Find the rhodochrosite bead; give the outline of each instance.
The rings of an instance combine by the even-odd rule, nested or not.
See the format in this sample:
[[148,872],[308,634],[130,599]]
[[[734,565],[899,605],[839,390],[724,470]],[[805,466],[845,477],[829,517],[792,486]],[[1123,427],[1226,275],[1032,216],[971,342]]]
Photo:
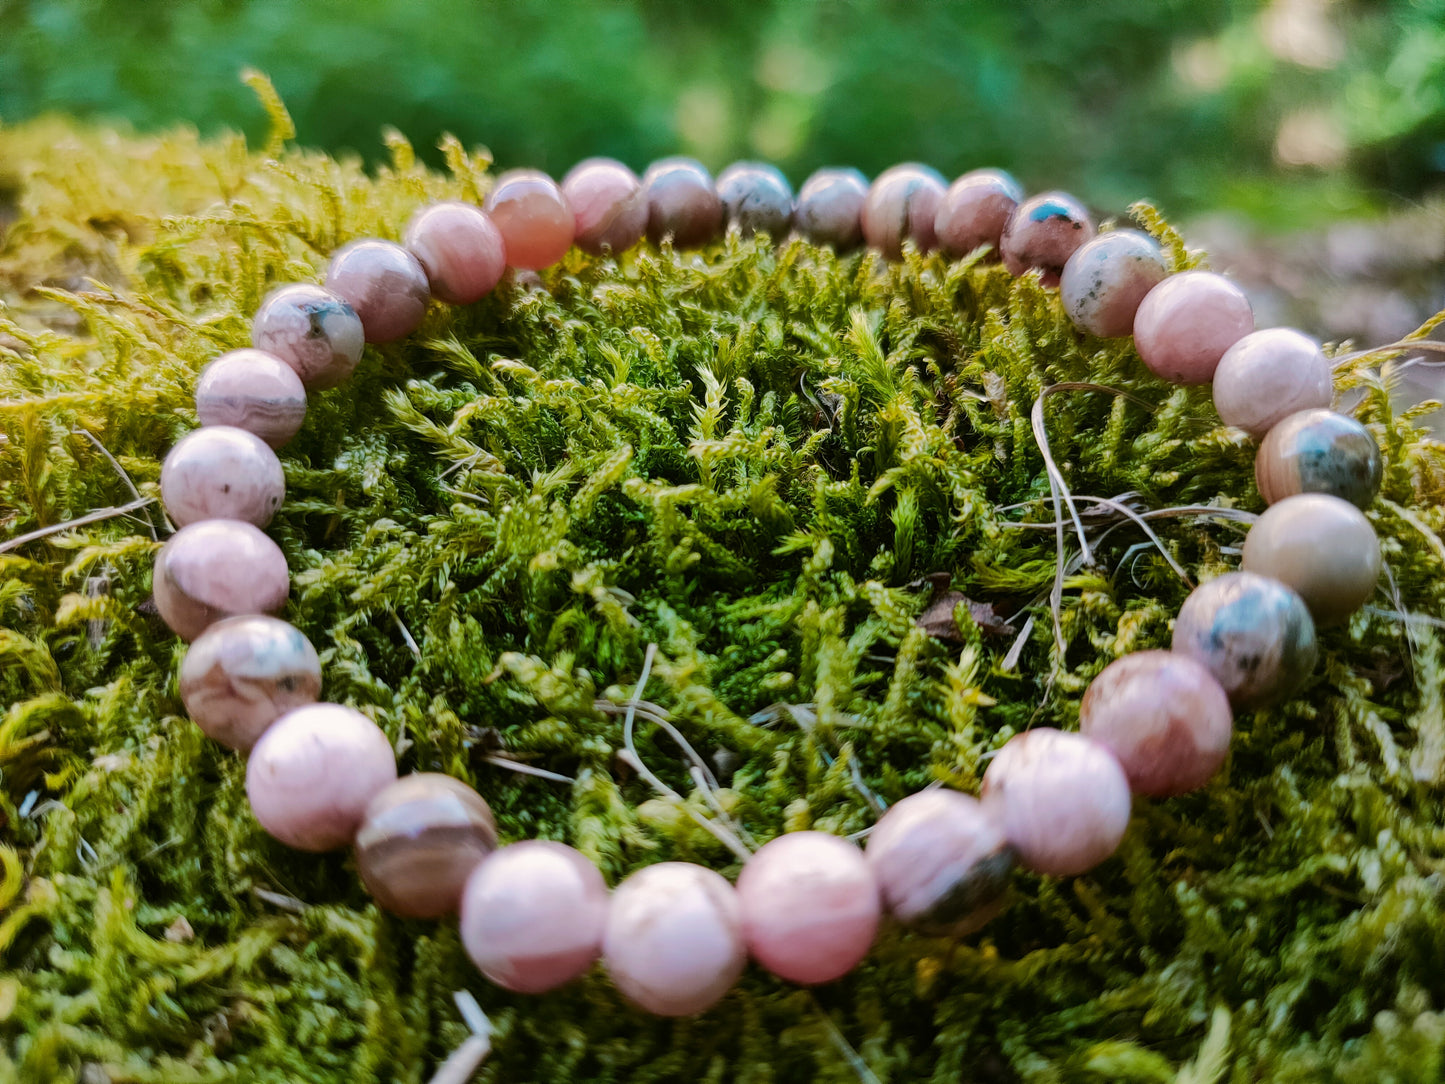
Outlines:
[[1157,376],[1176,384],[1201,384],[1210,382],[1224,352],[1255,328],[1251,305],[1241,290],[1222,276],[1203,271],[1187,271],[1166,278],[1145,296],[1136,313],[1133,326],[1134,343],[1141,360]]
[[322,683],[320,662],[312,643],[298,630],[284,621],[264,615],[243,615],[215,622],[193,642],[181,665],[179,677],[180,694],[190,716],[207,736],[233,749],[248,752],[270,724],[287,711],[317,701]]
[[1258,437],[1264,436],[1273,425],[1298,410],[1329,407],[1333,391],[1330,366],[1316,341],[1289,328],[1270,328],[1246,335],[1226,351],[1213,375],[1213,401],[1222,421]]
[[725,219],[728,224],[737,226],[743,236],[750,236],[759,231],[767,232],[773,239],[782,239],[792,218],[793,194],[786,177],[774,166],[756,162],[738,162],[724,169],[717,179],[716,190],[723,204]]
[[1039,874],[1069,876],[1087,871],[1113,854],[1127,829],[1131,811],[1130,784],[1116,756],[1103,745],[1079,734],[1042,727],[1018,734],[1008,741],[989,764],[982,783],[981,800],[1000,817],[1006,838],[1018,853],[1021,863]]
[[246,768],[246,790],[253,814],[266,832],[285,845],[302,850],[321,853],[351,843],[369,802],[397,778],[393,750],[383,731],[361,713],[343,705],[320,703],[293,709],[271,725],[252,749]]
[[331,257],[325,286],[346,301],[360,318],[367,343],[386,343],[402,338],[416,329],[424,317],[430,294],[426,272],[414,256],[398,244],[379,239],[363,239],[346,244]]
[[345,300],[331,291],[312,284],[293,284],[277,288],[267,295],[252,322],[252,345],[275,356],[292,366],[307,389],[322,390],[338,386],[352,374],[362,355],[366,338],[361,319]]
[[488,194],[484,205],[504,239],[507,264],[516,268],[539,270],[553,265],[563,257],[572,244],[575,227],[573,212],[558,185],[545,173],[531,169],[517,169],[502,173]]
[[939,248],[950,256],[961,257],[984,245],[992,246],[996,259],[1002,233],[1011,215],[1023,197],[1023,191],[1015,179],[1005,172],[992,169],[978,169],[962,175],[949,188],[940,203],[935,218],[935,232]]
[[156,605],[165,623],[183,639],[191,642],[215,622],[233,615],[274,613],[283,607],[290,589],[286,559],[277,545],[254,525],[236,520],[206,520],[182,528],[166,542],[154,559],[153,592]]
[[745,942],[754,960],[778,976],[794,983],[815,984],[831,981],[849,972],[870,950],[882,911],[878,885],[861,851],[854,844],[823,832],[803,831],[780,836],[759,849],[743,868],[736,886]]
[[1142,300],[1168,273],[1167,263],[1158,243],[1151,236],[1136,230],[1114,230],[1095,237],[1076,250],[1065,264],[1060,281],[1060,294],[1063,307],[1076,327],[1093,335],[1104,337],[1128,336],[1132,331],[1136,312]]
[[800,189],[795,202],[793,220],[795,228],[813,244],[833,246],[839,253],[857,247],[862,241],[861,212],[868,193],[868,180],[860,171],[852,168],[823,168],[811,175]]
[[1383,477],[1380,450],[1367,429],[1353,418],[1325,409],[1311,409],[1292,414],[1272,426],[1257,451],[1255,472],[1260,494],[1271,505],[1286,497],[1308,492],[1328,493],[1346,500],[1363,510],[1373,502]]
[[274,449],[282,447],[298,432],[305,419],[307,401],[304,386],[294,370],[283,361],[260,350],[245,348],[222,355],[207,365],[200,375],[195,395],[198,418],[202,426],[232,426],[251,432]]
[[994,915],[1014,866],[1014,856],[996,814],[973,797],[943,788],[917,792],[889,808],[866,839],[865,856],[879,884],[887,908],[900,923],[932,934],[962,936],[978,928]]
[[587,971],[600,954],[609,905],[606,885],[598,869],[581,853],[561,843],[533,839],[503,847],[480,864],[469,877],[461,899],[459,929],[467,953],[486,978],[503,988],[522,993],[539,993],[569,982]]
[[637,176],[623,163],[607,158],[590,158],[573,167],[562,181],[562,191],[574,215],[575,243],[586,251],[597,255],[607,250],[617,254],[630,248],[641,239],[646,230],[648,219],[647,199]]
[[945,181],[935,169],[916,163],[906,163],[891,167],[878,176],[869,188],[861,213],[862,232],[866,242],[889,258],[896,259],[901,255],[904,239],[912,239],[921,251],[927,252],[936,247],[935,220],[945,192]]
[[1318,655],[1314,624],[1302,597],[1279,581],[1247,571],[1224,574],[1199,586],[1186,599],[1175,622],[1171,650],[1201,662],[1219,682],[1236,708],[1252,708],[1285,698],[1298,689],[1312,671]]
[[167,514],[178,527],[208,519],[236,519],[265,528],[284,499],[285,481],[282,465],[270,447],[256,435],[236,427],[212,426],[193,431],[180,440],[165,458],[160,479],[162,498]]
[[1246,571],[1278,580],[1299,593],[1317,624],[1327,625],[1342,622],[1373,595],[1382,565],[1378,539],[1361,510],[1339,498],[1324,494],[1305,494],[1288,497],[1268,508],[1252,526],[1243,546],[1242,567]]
[[621,883],[614,892],[603,939],[603,958],[612,980],[623,995],[643,1009],[663,1016],[684,1016],[702,1012],[717,1003],[735,983],[747,961],[739,904],[734,888],[716,872],[690,863],[666,862],[637,871]]
[[424,269],[432,295],[450,304],[471,304],[491,293],[506,270],[505,243],[501,232],[485,212],[469,204],[451,201],[434,204],[417,212],[409,222],[404,234],[404,245]]
[[670,236],[677,248],[698,247],[716,238],[721,231],[723,222],[723,207],[715,189],[711,175],[698,161],[684,157],[670,157],[653,162],[642,177],[642,184],[649,210],[647,237],[656,244]]
[[1089,685],[1080,707],[1080,732],[1108,748],[1117,757],[1135,793],[1157,798],[1182,794],[1204,785],[1226,760],[1232,731],[1232,716],[1226,692],[1201,663],[1185,655],[1155,650],[1129,654],[1109,664]]
[[1086,210],[1075,198],[1063,192],[1050,192],[1033,197],[1019,205],[1010,216],[1000,239],[1000,253],[1005,266],[1012,275],[1020,275],[1031,269],[1039,269],[1041,284],[1056,287],[1068,258],[1082,245],[1095,235],[1095,227]]
[[456,911],[467,879],[481,861],[497,848],[495,820],[486,802],[471,787],[445,774],[420,772],[399,778],[375,795],[367,805],[354,841],[357,866],[364,885],[382,907],[404,917],[435,918]]

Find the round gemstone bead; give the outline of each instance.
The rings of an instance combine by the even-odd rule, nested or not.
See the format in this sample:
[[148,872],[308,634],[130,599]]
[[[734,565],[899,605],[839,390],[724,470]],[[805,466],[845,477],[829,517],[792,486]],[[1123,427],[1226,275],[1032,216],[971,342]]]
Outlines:
[[155,558],[153,589],[155,604],[166,624],[183,639],[191,642],[216,621],[233,615],[275,613],[284,606],[289,590],[288,568],[280,548],[254,525],[236,520],[206,520],[182,528],[166,542]]
[[1043,286],[1057,286],[1064,267],[1071,255],[1095,235],[1095,227],[1085,208],[1070,195],[1060,192],[1049,192],[1031,198],[1018,205],[1010,216],[1000,239],[1000,254],[1007,270],[1016,277],[1031,269],[1038,269]]
[[1206,667],[1223,688],[1237,710],[1254,708],[1288,697],[1302,685],[1314,667],[1318,652],[1314,624],[1302,597],[1279,581],[1247,571],[1224,574],[1199,586],[1186,599],[1175,622],[1172,644],[1173,652],[1192,657]]
[[168,516],[178,527],[208,519],[236,519],[264,528],[285,499],[285,474],[275,453],[263,440],[246,430],[229,426],[210,426],[189,433],[173,447],[164,460],[160,480],[162,499]]
[[1123,837],[1132,812],[1129,780],[1112,751],[1083,735],[1039,727],[1014,736],[999,751],[985,771],[980,799],[1001,818],[1005,835],[1025,866],[1044,875],[1071,876],[1086,872],[1113,854]]
[[589,158],[572,168],[562,182],[562,191],[574,215],[575,243],[584,250],[594,254],[623,252],[637,243],[646,231],[648,220],[648,204],[639,179],[625,164],[609,158]]
[[293,709],[271,725],[253,747],[246,766],[246,791],[254,816],[268,834],[290,847],[311,852],[329,851],[351,843],[370,801],[397,778],[393,750],[384,733],[362,713],[340,704],[320,703]]
[[1107,232],[1085,243],[1069,257],[1060,279],[1061,303],[1074,325],[1081,330],[1100,337],[1119,337],[1131,334],[1137,310],[1142,300],[1169,272],[1162,249],[1153,238],[1141,231],[1124,229]]
[[1298,410],[1329,407],[1333,392],[1330,366],[1316,341],[1297,331],[1285,328],[1271,328],[1246,335],[1227,350],[1215,371],[1213,381],[1213,401],[1222,421],[1260,438],[1279,421]]
[[249,751],[272,722],[291,709],[317,701],[322,681],[320,662],[312,644],[300,631],[284,621],[264,615],[244,615],[218,621],[203,632],[188,649],[179,672],[180,693],[188,713],[208,737],[241,752]]
[[1201,787],[1217,772],[1227,758],[1232,731],[1232,715],[1226,693],[1205,666],[1189,656],[1154,649],[1130,654],[1111,662],[1088,686],[1080,708],[1080,733],[1108,748],[1118,759],[1135,794],[1158,798],[1175,796]]
[[716,190],[723,205],[725,218],[729,226],[736,226],[745,238],[759,231],[767,232],[772,239],[782,240],[792,219],[793,195],[790,185],[780,170],[768,164],[753,162],[738,162],[724,169],[717,179]]
[[332,255],[325,286],[346,301],[361,320],[366,342],[385,343],[405,337],[418,327],[425,315],[430,293],[426,272],[414,256],[400,245],[385,240],[366,239],[350,242]]
[[641,181],[649,209],[647,236],[655,244],[670,236],[677,248],[698,247],[715,239],[723,228],[723,206],[715,190],[712,177],[699,162],[685,157],[672,157],[659,160],[648,167]]
[[983,246],[991,246],[996,260],[1003,230],[1016,207],[1024,197],[1023,190],[1010,174],[996,169],[977,169],[960,176],[948,189],[940,203],[935,218],[935,231],[939,248],[950,257],[962,257]]
[[716,872],[691,863],[666,862],[641,869],[624,880],[614,892],[603,938],[603,958],[612,980],[622,994],[643,1009],[662,1016],[684,1016],[700,1013],[716,1004],[736,982],[747,960],[739,904],[734,888]]
[[1261,495],[1269,505],[1290,496],[1308,492],[1328,493],[1346,500],[1364,510],[1372,503],[1382,481],[1382,463],[1378,445],[1365,427],[1351,417],[1324,409],[1311,409],[1292,414],[1278,422],[1267,433],[1256,454],[1255,475]]
[[279,358],[293,368],[308,390],[323,390],[338,386],[352,374],[361,358],[365,342],[362,320],[345,300],[331,291],[312,284],[292,284],[279,287],[267,295],[252,322],[252,345]]
[[195,395],[197,414],[202,426],[232,426],[251,432],[274,449],[284,446],[299,430],[304,421],[307,401],[304,386],[294,370],[278,358],[255,349],[239,349],[222,355],[207,365],[199,377]]
[[1175,384],[1209,384],[1225,351],[1254,330],[1254,315],[1248,299],[1238,287],[1220,275],[1201,271],[1189,271],[1169,276],[1147,293],[1134,317],[1133,331],[1136,349],[1146,366],[1156,375]]
[[963,936],[975,930],[995,914],[1014,866],[1014,852],[1008,845],[1000,820],[976,798],[946,789],[930,789],[910,795],[889,808],[866,839],[865,856],[879,884],[886,907],[900,923],[934,935]]
[[595,865],[575,849],[554,841],[530,840],[503,847],[480,864],[469,877],[461,899],[459,929],[467,953],[488,981],[518,993],[538,993],[558,987],[583,975],[599,956],[610,903],[606,885]]
[[506,269],[505,242],[499,229],[484,211],[470,204],[449,201],[431,205],[418,211],[409,221],[404,234],[403,244],[425,270],[431,295],[451,304],[462,305],[474,303],[493,291]]
[[1332,495],[1311,493],[1286,498],[1268,508],[1252,526],[1243,545],[1242,569],[1278,580],[1300,594],[1318,626],[1340,623],[1372,597],[1382,568],[1378,538],[1362,512],[1352,504]]
[[366,888],[383,908],[403,917],[436,918],[457,910],[467,878],[497,846],[496,824],[488,804],[471,787],[443,773],[416,773],[402,777],[381,790],[368,802],[354,841],[357,869]]
[[799,191],[795,203],[793,220],[795,228],[813,244],[830,245],[840,252],[856,248],[862,241],[861,213],[868,191],[868,179],[858,170],[851,168],[825,168],[817,171],[808,178]]
[[744,940],[754,960],[784,980],[809,985],[829,982],[851,971],[870,950],[881,915],[880,889],[862,853],[854,844],[825,832],[804,831],[783,835],[766,844],[746,863],[738,879],[736,891],[741,913]]
[[878,176],[869,188],[861,213],[862,232],[867,244],[893,260],[902,254],[904,239],[911,239],[924,253],[936,247],[935,220],[946,189],[944,179],[937,171],[921,164],[906,163],[891,167]]
[[566,253],[573,241],[575,224],[573,212],[559,186],[546,173],[531,169],[517,169],[502,173],[488,194],[484,205],[504,239],[507,264],[515,268],[539,270],[557,263]]

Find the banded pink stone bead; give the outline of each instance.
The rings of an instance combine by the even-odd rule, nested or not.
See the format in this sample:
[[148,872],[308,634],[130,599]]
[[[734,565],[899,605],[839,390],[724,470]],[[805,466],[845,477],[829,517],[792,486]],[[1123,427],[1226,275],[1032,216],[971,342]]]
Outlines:
[[691,863],[667,862],[640,869],[622,882],[614,892],[603,938],[603,959],[614,984],[627,999],[647,1011],[664,1016],[685,1016],[700,1013],[716,1004],[736,982],[747,960],[740,907],[734,887],[716,872]]
[[1382,567],[1379,541],[1367,518],[1358,508],[1341,498],[1316,492],[1287,497],[1269,507],[1250,528],[1245,540],[1241,562],[1243,570],[1278,580],[1294,590],[1303,599],[1317,625],[1342,623],[1374,594]]
[[1003,263],[1011,274],[1018,276],[1033,268],[1039,270],[1041,284],[1049,287],[1058,285],[1064,267],[1071,255],[1095,235],[1095,227],[1085,208],[1074,197],[1062,192],[1048,192],[1031,198],[1018,205],[1010,216],[1001,236],[999,248]]
[[1102,337],[1128,336],[1132,331],[1137,311],[1144,297],[1168,275],[1168,266],[1161,248],[1153,238],[1141,231],[1121,229],[1099,235],[1078,248],[1068,259],[1060,279],[1060,296],[1063,307],[1076,327],[1090,334]]
[[946,190],[945,182],[935,169],[916,163],[905,163],[888,168],[875,179],[870,187],[861,212],[861,224],[863,235],[868,245],[879,250],[886,258],[897,259],[902,253],[904,239],[911,239],[921,251],[927,252],[936,247],[935,219]]
[[1255,328],[1252,307],[1243,292],[1225,277],[1204,271],[1187,271],[1167,277],[1145,295],[1135,315],[1133,329],[1136,350],[1147,368],[1162,379],[1185,385],[1210,383],[1224,353]]
[[992,259],[998,259],[1000,239],[1008,220],[1024,195],[1017,181],[1006,172],[994,169],[977,169],[960,176],[948,189],[938,207],[934,225],[939,248],[950,257],[962,257],[983,246],[993,247]]
[[698,161],[683,157],[670,157],[656,161],[649,166],[641,181],[649,206],[647,236],[654,243],[660,243],[668,236],[678,249],[699,247],[716,239],[723,228],[723,205],[716,192],[711,174]]
[[171,449],[163,462],[160,479],[162,499],[168,516],[178,527],[208,519],[235,519],[265,528],[284,501],[285,483],[284,470],[274,451],[259,437],[243,429],[227,426],[210,426],[189,433]]
[[1316,341],[1292,328],[1272,328],[1247,334],[1225,352],[1213,376],[1213,400],[1222,422],[1262,438],[1275,423],[1298,411],[1329,407],[1333,393],[1331,366]]
[[253,433],[273,449],[281,448],[300,430],[305,418],[307,402],[305,388],[294,370],[283,361],[260,350],[243,348],[222,355],[207,365],[200,375],[195,395],[197,414],[202,426],[233,426]]
[[590,158],[579,163],[563,178],[562,191],[574,215],[575,243],[585,251],[595,254],[607,252],[620,253],[634,246],[646,232],[648,218],[648,203],[640,181],[634,172],[621,162],[608,158]]
[[289,592],[289,576],[285,558],[278,546],[254,525],[237,520],[206,520],[183,527],[165,543],[156,557],[153,578],[154,601],[165,623],[184,640],[193,641],[214,622],[235,615],[275,613],[284,606]]
[[743,868],[735,888],[742,918],[743,937],[754,960],[784,980],[807,985],[831,982],[852,970],[869,952],[880,920],[881,902],[878,884],[859,847],[836,836],[816,831],[801,831],[776,838],[758,850]]
[[313,284],[292,284],[279,287],[267,295],[252,322],[252,345],[277,357],[292,367],[308,390],[323,390],[339,386],[353,373],[362,355],[365,343],[365,334],[360,317],[344,299],[329,290]]
[[333,851],[352,842],[369,802],[398,778],[392,746],[378,726],[353,708],[323,702],[297,708],[282,716],[267,729],[249,754],[246,771],[246,791],[253,814],[267,834],[290,847],[311,852]]
[[855,168],[823,168],[811,175],[800,188],[795,202],[793,222],[797,231],[815,245],[831,245],[839,253],[856,248],[862,241],[861,213],[869,188],[868,179]]
[[575,226],[574,214],[558,185],[546,173],[531,169],[517,169],[502,173],[487,196],[484,207],[503,237],[507,264],[515,268],[538,270],[554,265],[566,254],[573,241]]
[[403,244],[424,269],[432,295],[451,304],[462,305],[475,303],[493,290],[506,270],[505,242],[500,231],[487,214],[478,207],[459,202],[442,202],[420,209],[410,220],[404,233]]
[[782,240],[792,219],[793,193],[786,177],[774,166],[757,162],[738,162],[724,169],[717,178],[716,191],[723,205],[725,218],[729,226],[736,227],[745,238],[759,231],[766,232],[772,239]]
[[530,840],[503,847],[484,860],[471,874],[462,893],[459,925],[463,944],[470,958],[488,980],[508,990],[531,994],[553,989],[582,976],[600,956],[610,903],[606,884],[596,866],[577,850],[554,841]]
[[405,337],[418,327],[425,315],[430,296],[430,288],[425,270],[413,255],[400,245],[380,239],[363,239],[346,244],[331,257],[325,287],[346,301],[361,320],[366,342],[385,343]]

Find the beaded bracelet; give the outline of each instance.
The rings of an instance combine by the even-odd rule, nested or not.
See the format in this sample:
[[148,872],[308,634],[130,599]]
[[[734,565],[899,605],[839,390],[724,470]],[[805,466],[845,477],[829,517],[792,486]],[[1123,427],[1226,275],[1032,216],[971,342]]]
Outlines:
[[[1255,330],[1250,302],[1225,277],[1197,270],[1171,274],[1160,246],[1145,233],[1124,228],[1099,234],[1081,204],[1057,191],[1028,199],[1005,172],[978,169],[947,186],[936,172],[914,164],[890,168],[870,185],[857,170],[821,169],[794,194],[776,168],[742,162],[713,179],[691,159],[660,160],[640,179],[618,161],[588,159],[557,184],[537,170],[502,173],[482,207],[443,202],[417,212],[402,241],[356,240],[334,253],[324,285],[282,285],[267,296],[252,323],[253,348],[227,352],[202,371],[195,397],[202,428],[179,441],[162,466],[161,495],[179,529],[157,554],[153,595],[164,621],[190,644],[179,681],[187,711],[208,736],[247,755],[246,792],[257,821],[279,842],[313,852],[353,845],[360,877],[380,905],[399,915],[436,918],[458,910],[463,945],[487,979],[516,992],[546,991],[581,975],[601,956],[615,984],[632,1003],[660,1015],[691,1015],[714,1005],[737,980],[748,956],[787,981],[814,985],[842,977],[867,955],[884,911],[905,926],[955,937],[977,928],[995,912],[1014,864],[1056,877],[1080,874],[1113,854],[1130,820],[1132,794],[1163,798],[1201,787],[1226,761],[1235,711],[1287,698],[1315,666],[1315,625],[1341,622],[1372,595],[1382,565],[1377,538],[1363,514],[1381,484],[1381,454],[1366,428],[1331,410],[1332,370],[1318,343],[1291,329]],[[1176,619],[1171,651],[1142,651],[1108,664],[1085,691],[1078,734],[1040,727],[1013,736],[986,767],[979,799],[946,788],[920,791],[887,809],[861,848],[816,830],[781,835],[747,858],[736,885],[700,865],[669,861],[633,872],[610,895],[598,869],[578,851],[557,842],[527,841],[500,847],[488,804],[461,781],[431,772],[398,777],[393,748],[377,725],[349,706],[322,703],[319,655],[301,632],[275,617],[290,592],[285,556],[263,532],[284,497],[284,475],[276,453],[302,426],[308,393],[344,383],[368,343],[395,341],[417,328],[432,297],[462,306],[486,296],[510,269],[550,267],[574,244],[592,253],[621,253],[645,237],[687,248],[713,241],[725,226],[780,238],[789,231],[841,251],[863,243],[895,259],[907,243],[953,257],[990,252],[1013,274],[1038,273],[1080,333],[1133,337],[1140,359],[1158,376],[1179,384],[1211,383],[1219,418],[1259,438],[1257,486],[1269,507],[1248,531],[1241,568],[1194,589]]]

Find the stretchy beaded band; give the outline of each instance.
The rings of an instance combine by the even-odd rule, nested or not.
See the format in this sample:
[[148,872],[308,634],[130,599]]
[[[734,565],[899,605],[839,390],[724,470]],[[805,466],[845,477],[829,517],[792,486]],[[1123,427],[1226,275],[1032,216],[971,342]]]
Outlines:
[[[254,318],[251,348],[224,354],[204,370],[195,393],[202,429],[181,440],[166,459],[160,484],[167,511],[180,528],[157,555],[153,593],[163,619],[192,645],[181,667],[180,689],[190,715],[210,737],[248,755],[246,791],[260,825],[283,844],[315,852],[353,845],[363,882],[382,906],[404,916],[437,917],[458,910],[465,949],[490,980],[516,992],[542,992],[580,976],[601,955],[616,986],[639,1007],[667,1016],[699,1013],[719,1001],[751,957],[784,980],[811,985],[842,977],[867,955],[884,909],[903,924],[935,933],[965,934],[992,916],[1014,862],[1045,875],[1076,876],[1114,853],[1131,817],[1131,793],[1160,798],[1199,788],[1225,763],[1235,709],[1251,709],[1294,693],[1316,663],[1315,625],[1342,621],[1372,595],[1380,570],[1379,544],[1364,514],[1381,481],[1380,452],[1364,426],[1331,410],[1331,368],[1318,343],[1291,329],[1256,330],[1247,298],[1222,276],[1193,270],[1172,275],[1158,243],[1127,228],[1098,234],[1081,204],[1061,192],[1027,198],[1006,173],[979,169],[948,185],[930,168],[894,166],[869,185],[856,170],[820,170],[794,194],[774,167],[739,163],[717,178],[686,158],[656,162],[641,180],[614,160],[581,162],[560,185],[531,169],[501,174],[482,208],[449,202],[420,210],[400,243],[357,239],[333,255],[324,288],[302,283],[273,290]],[[1269,507],[1249,529],[1240,570],[1196,588],[1177,615],[1172,651],[1142,651],[1109,664],[1082,698],[1079,734],[1040,727],[1014,736],[987,766],[979,799],[946,789],[923,790],[888,809],[860,848],[823,832],[797,832],[774,839],[747,860],[736,885],[693,863],[667,862],[635,871],[609,895],[599,870],[574,848],[535,840],[499,848],[490,808],[471,788],[443,774],[398,775],[392,747],[380,729],[352,707],[322,703],[319,656],[301,632],[274,617],[290,591],[283,553],[262,531],[283,500],[284,476],[275,453],[303,423],[307,392],[339,386],[358,364],[365,343],[392,342],[417,328],[431,298],[467,305],[492,291],[508,267],[527,271],[555,264],[574,243],[592,253],[622,252],[645,237],[687,248],[713,241],[725,226],[782,237],[788,230],[843,251],[862,243],[896,258],[906,243],[960,257],[988,248],[1016,275],[1036,271],[1081,333],[1133,337],[1141,360],[1158,376],[1177,383],[1211,383],[1220,419],[1262,439],[1257,458],[1258,487]]]

